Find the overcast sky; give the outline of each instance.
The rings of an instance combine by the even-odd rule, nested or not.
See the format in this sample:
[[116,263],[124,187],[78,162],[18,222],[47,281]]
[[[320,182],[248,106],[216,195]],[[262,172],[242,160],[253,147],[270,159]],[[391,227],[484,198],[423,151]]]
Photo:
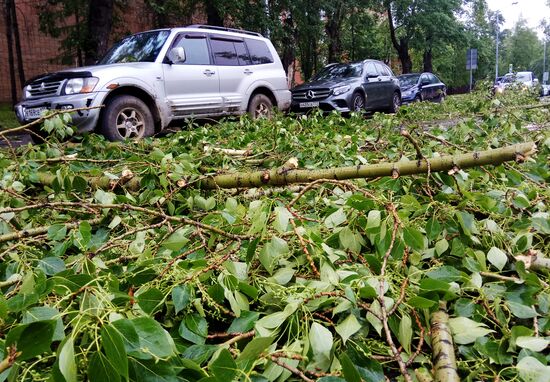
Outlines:
[[518,20],[520,16],[527,20],[529,26],[533,28],[537,28],[541,20],[545,18],[550,21],[550,8],[546,4],[546,0],[487,0],[490,9],[495,11],[500,10],[505,19],[504,28],[512,28]]

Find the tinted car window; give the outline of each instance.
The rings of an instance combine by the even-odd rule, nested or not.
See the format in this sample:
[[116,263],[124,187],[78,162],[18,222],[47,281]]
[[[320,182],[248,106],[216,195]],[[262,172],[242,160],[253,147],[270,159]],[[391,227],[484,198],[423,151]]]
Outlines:
[[229,66],[239,66],[239,61],[236,49],[233,41],[222,40],[216,39],[211,39],[211,45],[214,57],[214,62],[216,65]]
[[379,74],[375,67],[374,63],[368,62],[366,65],[366,72],[368,77],[374,76],[378,76]]
[[440,82],[438,78],[434,75],[433,74],[429,74],[430,81],[432,84],[436,84]]
[[264,41],[252,39],[246,39],[246,45],[247,45],[251,60],[253,65],[274,63],[274,61],[270,51],[267,45]]
[[210,57],[207,42],[205,35],[182,34],[177,37],[174,47],[183,47],[185,51],[186,58],[184,62],[177,64],[190,65],[210,65]]
[[234,42],[234,45],[238,56],[238,60],[240,65],[251,65],[252,63],[251,59],[244,42]]
[[315,80],[333,79],[340,78],[349,78],[360,77],[362,74],[362,63],[353,63],[351,64],[338,64],[329,66],[325,68],[314,77]]
[[417,85],[420,76],[417,74],[409,74],[405,75],[402,75],[398,77],[401,86],[404,87],[408,87],[412,86]]
[[383,76],[391,76],[390,72],[387,69],[384,65],[377,63],[375,63],[375,65],[379,74]]

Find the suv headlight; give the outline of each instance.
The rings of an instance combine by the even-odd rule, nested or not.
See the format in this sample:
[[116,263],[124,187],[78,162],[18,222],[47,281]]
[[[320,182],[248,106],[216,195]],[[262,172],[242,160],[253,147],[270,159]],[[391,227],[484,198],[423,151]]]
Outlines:
[[73,78],[68,80],[65,86],[64,93],[67,95],[83,93],[89,93],[93,91],[95,87],[99,80],[98,78],[94,77],[87,77],[85,78]]
[[336,96],[347,92],[352,88],[348,85],[343,86],[337,87],[333,89],[333,95],[335,95]]
[[30,85],[28,85],[23,88],[23,98],[26,99],[30,98],[31,96],[30,89]]

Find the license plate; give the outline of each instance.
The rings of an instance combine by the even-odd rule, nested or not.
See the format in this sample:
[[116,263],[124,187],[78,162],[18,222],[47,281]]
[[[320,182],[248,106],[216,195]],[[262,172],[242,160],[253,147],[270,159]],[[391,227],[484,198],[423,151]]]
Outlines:
[[300,108],[308,108],[319,107],[319,102],[302,102],[304,103],[299,103]]
[[49,109],[46,107],[36,107],[38,108],[34,108],[24,109],[25,120],[26,119],[37,119],[41,117],[43,112]]

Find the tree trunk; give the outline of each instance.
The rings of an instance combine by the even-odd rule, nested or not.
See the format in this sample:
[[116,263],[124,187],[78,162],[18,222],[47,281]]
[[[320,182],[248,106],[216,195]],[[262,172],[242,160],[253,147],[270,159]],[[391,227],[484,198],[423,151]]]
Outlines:
[[328,62],[331,63],[340,61],[342,53],[341,30],[342,15],[342,11],[341,6],[337,5],[335,11],[327,15],[327,20],[325,24],[325,31],[328,38]]
[[398,40],[397,37],[395,27],[393,21],[393,16],[391,8],[391,1],[387,1],[386,8],[391,39],[392,43],[398,54],[398,56],[402,66],[402,74],[412,73],[412,60],[409,53],[408,39],[403,37]]
[[114,0],[90,0],[88,18],[88,44],[86,44],[85,53],[85,64],[88,65],[94,64],[97,60],[107,52],[112,25],[114,5]]
[[11,10],[14,4],[12,0],[4,0],[4,14],[6,29],[6,37],[8,49],[8,60],[10,77],[11,93],[12,105],[15,105],[17,102],[17,87],[16,82],[15,67],[14,62],[15,60],[13,50],[13,36],[12,32],[13,28],[12,21],[12,14]]
[[[429,159],[429,167],[426,160],[416,161],[402,161],[394,163],[383,163],[371,165],[358,166],[313,170],[294,169],[296,170],[275,169],[260,171],[232,173],[208,177],[194,183],[193,186],[205,189],[230,188],[242,188],[289,185],[295,183],[307,183],[321,179],[334,179],[338,180],[357,179],[369,179],[386,176],[395,177],[409,175],[447,171],[456,168],[463,169],[485,165],[499,165],[507,161],[515,160],[519,154],[524,158],[535,152],[536,146],[534,142],[529,142],[486,151],[439,157]],[[108,177],[91,177],[87,179],[89,186],[96,188],[110,188],[120,185],[130,190],[140,190],[142,180],[138,177],[134,177],[121,184]],[[52,173],[37,173],[38,184],[50,185],[57,177]]]
[[425,49],[423,56],[423,71],[432,73],[433,71],[433,58],[432,51],[431,47]]
[[216,6],[212,1],[205,1],[205,10],[207,18],[207,23],[208,25],[219,26],[224,26],[223,18],[220,13],[218,8]]
[[23,87],[26,81],[23,62],[21,44],[18,23],[17,15],[17,11],[14,0],[11,1],[12,5],[12,25],[14,36],[15,47],[17,58],[17,65],[20,87]]

